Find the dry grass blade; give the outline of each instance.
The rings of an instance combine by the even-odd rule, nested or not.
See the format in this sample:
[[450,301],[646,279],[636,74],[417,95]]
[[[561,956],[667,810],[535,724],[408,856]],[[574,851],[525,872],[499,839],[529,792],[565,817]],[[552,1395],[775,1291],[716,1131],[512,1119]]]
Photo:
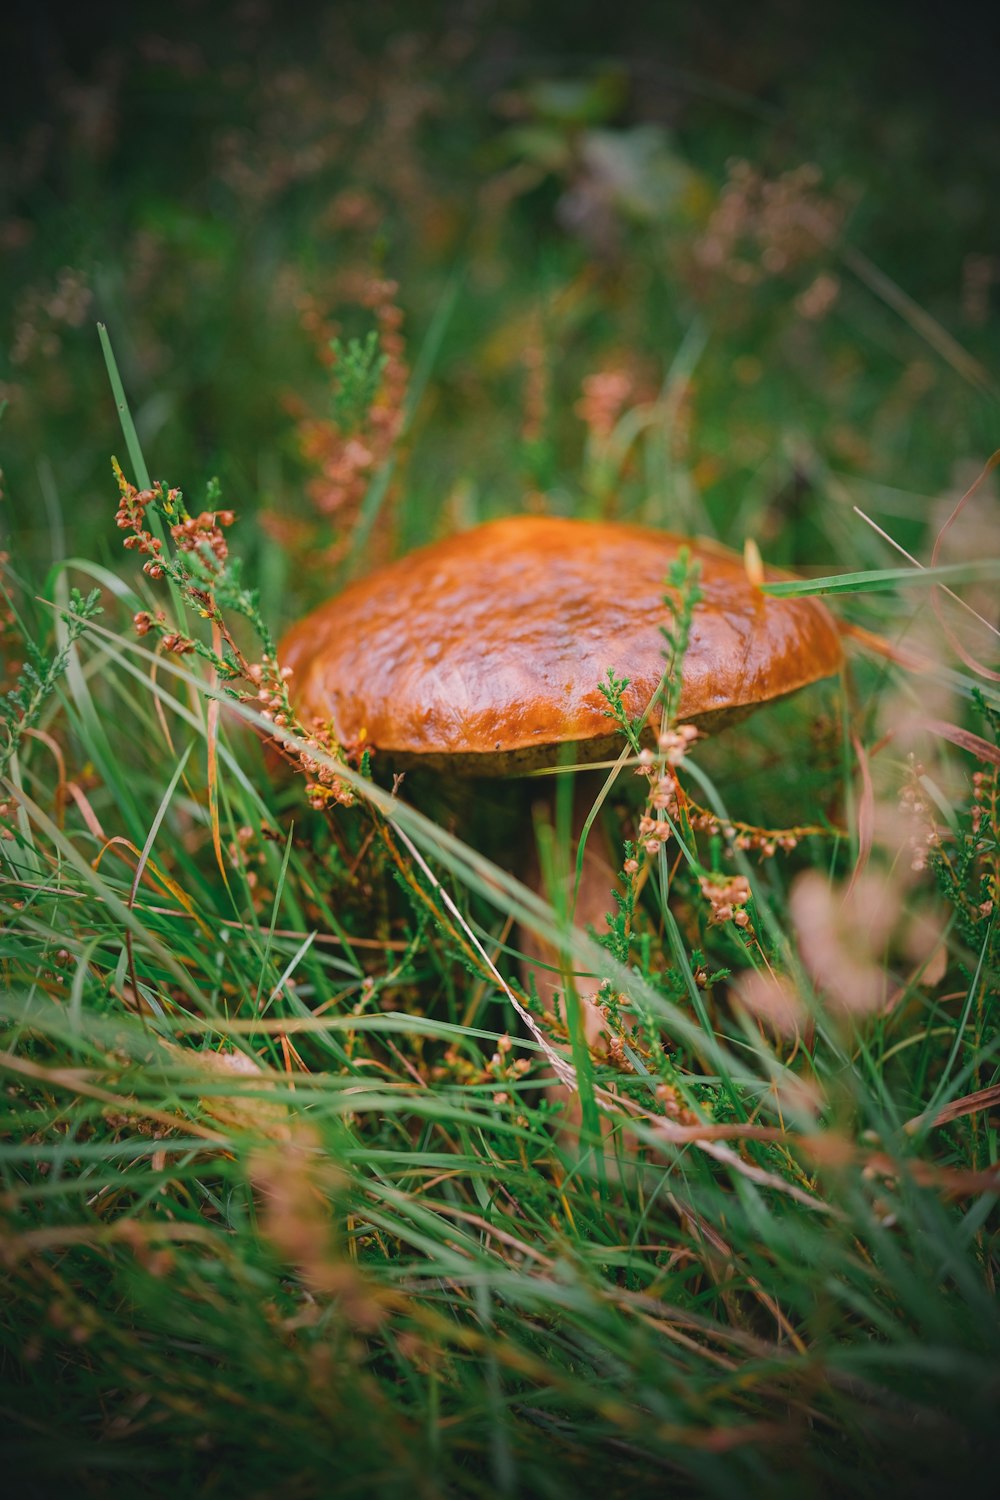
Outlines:
[[8,1052],[0,1052],[0,1067],[12,1073],[39,1083],[48,1088],[60,1089],[104,1103],[119,1111],[158,1124],[183,1136],[195,1136],[215,1146],[229,1145],[228,1138],[197,1123],[144,1104],[90,1082],[89,1070],[42,1066]]
[[[925,566],[903,547],[858,506],[854,505],[852,509],[868,525],[916,568],[921,569]],[[995,635],[1000,635],[997,627],[953,590],[945,584],[937,585],[945,595],[976,619],[979,624]],[[867,636],[867,632],[858,631],[859,638]]]
[[[952,648],[967,667],[979,676],[993,682],[1000,682],[1000,673],[982,663],[969,652],[944,618],[937,591],[932,592],[932,602],[939,625]],[[931,552],[931,565],[935,567],[946,534],[985,479],[1000,465],[1000,450],[996,450],[991,456],[974,482],[960,498],[938,532]]]
[[904,1128],[910,1134],[926,1129],[939,1127],[956,1120],[1000,1104],[1000,1084],[995,1084],[954,1100],[932,1111],[919,1114],[907,1121]]
[[447,890],[442,886],[413,842],[397,824],[393,824],[395,831],[428,882],[439,894],[444,904],[491,976],[524,1023],[552,1066],[561,1082],[572,1089],[576,1086],[575,1069],[552,1046],[531,1014],[521,1002],[500,972],[482,944],[463,917]]
[[848,883],[844,893],[844,901],[848,899],[867,867],[873,846],[875,830],[875,798],[868,756],[857,734],[852,731],[851,737],[862,783],[857,812],[858,854]]

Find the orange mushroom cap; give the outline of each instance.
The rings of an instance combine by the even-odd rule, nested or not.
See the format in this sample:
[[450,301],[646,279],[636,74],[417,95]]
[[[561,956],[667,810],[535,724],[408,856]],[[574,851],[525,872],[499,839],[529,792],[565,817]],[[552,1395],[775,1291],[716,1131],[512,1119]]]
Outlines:
[[330,724],[343,744],[365,737],[395,762],[447,765],[461,774],[498,774],[553,762],[567,743],[583,761],[606,756],[617,737],[598,686],[610,668],[630,681],[623,698],[630,715],[642,714],[661,682],[665,668],[662,627],[670,622],[663,601],[668,570],[684,545],[701,564],[701,599],[694,610],[689,646],[684,659],[679,718],[707,729],[837,671],[843,658],[838,630],[826,607],[813,598],[770,599],[752,584],[740,559],[713,545],[634,525],[516,516],[487,524],[418,550],[349,587],[291,628],[278,649],[282,665],[291,668],[290,693],[302,717]]

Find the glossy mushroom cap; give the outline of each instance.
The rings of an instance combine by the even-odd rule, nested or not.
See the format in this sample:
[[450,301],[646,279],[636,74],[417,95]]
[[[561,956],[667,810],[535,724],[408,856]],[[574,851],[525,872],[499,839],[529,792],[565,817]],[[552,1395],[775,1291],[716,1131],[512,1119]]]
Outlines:
[[279,660],[292,670],[290,693],[302,717],[331,723],[340,742],[351,743],[363,735],[395,763],[446,765],[460,774],[498,774],[553,762],[565,743],[584,761],[606,756],[618,738],[598,687],[609,669],[631,681],[623,701],[633,717],[644,712],[664,673],[665,578],[684,544],[701,563],[702,601],[696,606],[683,671],[680,719],[708,728],[837,671],[843,658],[838,631],[827,609],[815,599],[769,599],[749,582],[742,560],[714,547],[639,526],[516,516],[481,526],[419,550],[352,585],[294,626],[279,646]]

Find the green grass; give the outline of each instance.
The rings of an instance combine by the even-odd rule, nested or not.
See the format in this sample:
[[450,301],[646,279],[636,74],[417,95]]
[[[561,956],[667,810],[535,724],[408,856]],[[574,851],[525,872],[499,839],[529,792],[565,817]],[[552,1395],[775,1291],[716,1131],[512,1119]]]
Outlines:
[[[4,467],[17,527],[6,563],[0,1043],[0,1401],[5,1469],[23,1493],[428,1496],[928,1494],[976,1481],[995,1468],[1000,1326],[995,1294],[1000,956],[996,638],[947,594],[988,615],[998,572],[987,481],[968,498],[955,548],[932,560],[934,538],[997,444],[996,317],[968,328],[932,284],[958,252],[926,217],[925,285],[884,280],[923,160],[918,139],[882,222],[860,187],[884,181],[843,115],[814,150],[708,77],[665,133],[624,100],[616,67],[519,59],[491,104],[482,97],[486,45],[454,66],[429,32],[384,53],[332,31],[283,83],[293,32],[247,88],[245,40],[204,23],[204,73],[130,39],[118,99],[136,110],[110,154],[50,162],[7,208],[39,225],[41,251],[14,256],[7,286],[21,345],[5,376]],[[767,561],[808,574],[770,593],[822,592],[854,631],[843,676],[776,705],[688,754],[674,839],[630,868],[646,786],[624,733],[621,763],[580,784],[622,871],[589,932],[567,905],[575,773],[456,789],[414,772],[395,796],[377,755],[312,744],[310,774],[276,774],[259,741],[275,735],[295,763],[303,726],[266,719],[244,666],[261,662],[284,626],[353,574],[454,527],[522,508],[674,526],[736,545],[755,537]],[[234,506],[224,567],[177,549],[154,503],[144,513],[168,571],[151,579],[113,522],[120,416],[128,480],[182,484],[191,513]],[[317,500],[323,454],[350,435],[373,449],[373,463],[337,511]],[[565,217],[597,150],[635,172],[602,219]],[[747,154],[740,237],[719,266],[703,251],[734,154]],[[530,934],[548,944],[570,996],[554,1018],[523,985],[519,956]],[[605,1002],[615,1045],[590,1052],[579,1035],[573,992]],[[712,890],[745,879],[747,925],[712,919]],[[61,265],[79,267],[91,301],[56,304],[51,285]],[[825,275],[839,279],[829,312],[803,314],[802,297]],[[783,185],[784,221],[763,213],[756,173]],[[803,240],[798,212],[832,214],[832,237]],[[583,1102],[578,1133],[551,1085],[554,1070]],[[588,375],[625,372],[604,416]],[[854,505],[924,566],[906,566]],[[337,331],[340,374],[314,357]],[[827,176],[787,176],[815,156]]]

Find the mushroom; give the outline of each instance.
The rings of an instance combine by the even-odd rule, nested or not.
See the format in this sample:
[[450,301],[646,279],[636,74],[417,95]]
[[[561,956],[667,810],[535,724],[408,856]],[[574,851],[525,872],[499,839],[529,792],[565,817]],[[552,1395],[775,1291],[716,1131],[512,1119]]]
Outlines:
[[684,664],[679,719],[707,731],[838,670],[842,659],[839,631],[826,608],[814,598],[769,599],[749,580],[742,560],[716,547],[635,525],[522,516],[492,522],[422,548],[350,586],[292,628],[281,643],[278,659],[292,671],[290,690],[301,716],[330,723],[342,744],[365,738],[400,768],[419,764],[463,775],[500,776],[558,763],[563,745],[581,762],[604,758],[617,741],[598,686],[609,668],[630,680],[623,701],[632,716],[643,713],[663,678],[664,579],[683,545],[701,562],[701,601],[696,607]]
[[[630,524],[522,516],[495,521],[422,548],[351,585],[292,628],[279,647],[279,660],[291,670],[290,693],[302,717],[329,723],[342,744],[367,740],[394,765],[445,769],[456,775],[498,776],[574,760],[588,763],[617,751],[619,739],[598,686],[610,668],[629,681],[622,702],[632,718],[644,714],[664,675],[665,579],[684,545],[701,564],[701,600],[695,605],[682,676],[678,718],[707,732],[838,670],[843,659],[838,629],[826,608],[814,598],[769,599],[750,579],[742,560],[717,546]],[[587,847],[576,911],[577,923],[602,922],[613,874],[595,841]],[[529,958],[551,969],[553,953],[524,933]],[[585,1025],[591,1040],[601,1026],[596,1007],[591,1007]]]

